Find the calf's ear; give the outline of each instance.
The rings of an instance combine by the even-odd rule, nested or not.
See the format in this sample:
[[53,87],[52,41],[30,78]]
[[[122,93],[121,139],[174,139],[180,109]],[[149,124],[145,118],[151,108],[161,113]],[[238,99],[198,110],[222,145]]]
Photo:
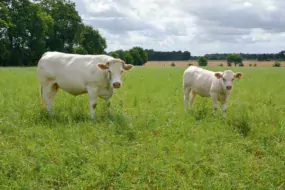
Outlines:
[[108,69],[108,66],[104,64],[99,64],[97,65],[101,70],[105,70]]
[[240,79],[243,75],[241,72],[237,72],[235,75],[236,78]]
[[132,69],[133,69],[134,66],[130,64],[125,64],[123,68],[125,68],[123,69],[128,71]]
[[223,73],[221,72],[215,72],[215,74],[214,74],[216,78],[220,79],[221,77],[222,79]]

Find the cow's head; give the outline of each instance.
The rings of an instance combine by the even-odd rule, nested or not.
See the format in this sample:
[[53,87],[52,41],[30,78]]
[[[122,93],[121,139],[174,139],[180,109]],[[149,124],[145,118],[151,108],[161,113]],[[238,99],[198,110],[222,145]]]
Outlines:
[[133,67],[133,65],[129,64],[127,64],[123,61],[120,59],[113,59],[104,64],[98,64],[98,67],[102,70],[108,70],[108,77],[110,80],[110,85],[115,88],[120,88],[122,85],[122,76],[124,71],[128,71],[132,69]]
[[235,73],[234,72],[230,70],[227,70],[223,72],[216,72],[215,75],[216,78],[221,79],[224,90],[231,90],[233,85],[234,78],[238,78],[239,79],[241,78],[243,74],[239,72]]

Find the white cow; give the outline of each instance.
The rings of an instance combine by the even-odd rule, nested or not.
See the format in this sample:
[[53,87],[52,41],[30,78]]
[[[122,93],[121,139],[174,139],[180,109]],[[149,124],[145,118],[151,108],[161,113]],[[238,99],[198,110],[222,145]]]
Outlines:
[[95,117],[94,111],[97,104],[97,97],[104,99],[109,107],[110,103],[110,99],[113,95],[113,89],[122,87],[122,75],[124,70],[131,70],[134,66],[130,64],[125,64],[125,62],[120,59],[116,59],[110,56],[104,55],[84,55],[55,52],[46,52],[41,58],[38,63],[37,70],[37,74],[41,89],[41,96],[43,105],[46,105],[47,112],[51,111],[53,100],[59,88],[75,96],[88,93],[90,105],[90,114],[91,118]]
[[198,94],[203,97],[211,97],[212,101],[212,106],[215,113],[218,107],[218,101],[222,102],[222,108],[223,116],[226,116],[226,105],[232,90],[234,78],[240,79],[242,77],[242,73],[239,72],[235,73],[230,70],[226,70],[223,72],[214,72],[207,70],[194,66],[190,66],[185,70],[183,78],[184,95],[184,99],[185,109],[189,108],[188,107],[188,102],[190,97],[190,109],[194,108],[193,107],[193,102],[195,98],[196,94]]

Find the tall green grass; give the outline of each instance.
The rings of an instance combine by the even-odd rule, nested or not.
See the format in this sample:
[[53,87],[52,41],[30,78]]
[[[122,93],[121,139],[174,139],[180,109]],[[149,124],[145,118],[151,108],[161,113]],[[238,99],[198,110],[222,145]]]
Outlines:
[[[210,99],[197,96],[193,109],[185,114],[183,102],[182,76],[185,68],[180,67],[164,68],[151,68],[137,67],[125,75],[123,86],[111,100],[111,111],[108,112],[104,101],[100,99],[96,111],[97,121],[89,120],[89,104],[87,95],[75,97],[60,90],[55,98],[54,107],[56,115],[51,117],[40,107],[39,88],[34,68],[8,68],[0,69],[0,189],[144,189],[148,188],[153,189],[285,189],[285,70],[280,68],[231,68],[244,73],[243,79],[235,81],[234,88],[228,104],[227,119],[223,118],[220,109],[216,117],[212,115]],[[215,71],[228,68],[207,67]]]

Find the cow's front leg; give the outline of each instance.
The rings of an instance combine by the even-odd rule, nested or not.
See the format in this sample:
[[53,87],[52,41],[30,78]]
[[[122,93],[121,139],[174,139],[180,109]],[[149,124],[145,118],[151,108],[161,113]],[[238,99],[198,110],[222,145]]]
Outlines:
[[212,103],[212,107],[214,115],[216,115],[216,112],[218,108],[218,97],[216,93],[212,93],[211,95]]
[[97,101],[98,93],[99,92],[98,88],[90,87],[87,88],[87,89],[89,97],[90,109],[90,117],[93,119],[95,119],[95,109],[97,105]]

